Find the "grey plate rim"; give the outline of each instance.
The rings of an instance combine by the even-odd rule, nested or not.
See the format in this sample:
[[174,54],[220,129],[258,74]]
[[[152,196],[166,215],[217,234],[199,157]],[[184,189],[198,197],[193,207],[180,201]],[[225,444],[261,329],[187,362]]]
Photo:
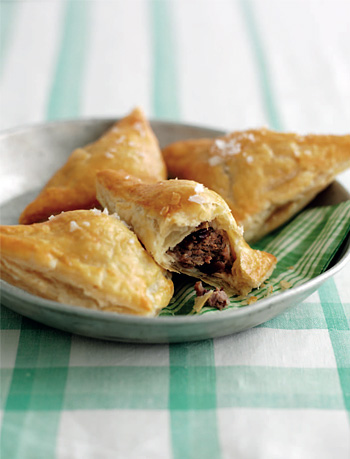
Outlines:
[[[286,290],[275,295],[260,300],[252,305],[200,315],[182,316],[168,316],[146,317],[130,315],[124,315],[113,312],[102,311],[64,304],[33,295],[0,279],[0,300],[2,291],[8,296],[31,303],[35,302],[38,308],[44,308],[49,311],[83,319],[95,319],[115,322],[119,324],[128,324],[142,326],[152,325],[161,327],[166,326],[172,329],[191,324],[206,324],[222,322],[247,315],[254,315],[259,312],[271,309],[282,301],[290,303],[296,298],[309,295],[316,290],[324,282],[340,271],[350,260],[350,236],[345,241],[340,260],[336,264],[318,276],[293,289]],[[93,117],[93,118],[68,119],[29,124],[7,129],[0,133],[0,140],[4,137],[21,133],[35,129],[39,129],[73,123],[77,125],[87,123],[114,123],[118,118]],[[224,131],[209,127],[163,120],[151,119],[149,123],[166,126],[168,128],[190,128],[209,131],[213,136],[224,135]],[[165,342],[152,339],[144,342]],[[12,307],[5,304],[10,309]],[[76,331],[72,333],[80,333]]]
[[[73,123],[77,124],[92,123],[108,123],[112,124],[122,119],[121,117],[109,118],[111,117],[97,117],[66,118],[40,122],[27,123],[17,126],[8,128],[0,131],[0,139],[5,136],[18,134],[34,128],[40,128],[53,127],[56,125],[61,125]],[[168,127],[180,127],[211,131],[215,135],[219,136],[227,133],[228,132],[211,126],[199,125],[192,123],[188,123],[176,122],[176,121],[157,118],[148,118],[148,121],[151,125],[158,124],[166,125]]]

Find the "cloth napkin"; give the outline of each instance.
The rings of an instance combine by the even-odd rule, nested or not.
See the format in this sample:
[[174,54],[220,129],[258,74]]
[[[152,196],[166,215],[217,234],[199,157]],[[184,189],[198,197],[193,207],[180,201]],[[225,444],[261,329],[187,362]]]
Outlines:
[[[258,289],[253,290],[247,297],[231,297],[227,309],[246,306],[256,301],[278,293],[289,288],[294,288],[317,276],[326,270],[350,230],[350,200],[337,205],[311,208],[302,212],[289,223],[264,238],[254,245],[254,248],[272,253],[278,260],[277,266],[271,277]],[[176,278],[175,282],[176,288],[174,297],[169,306],[162,311],[160,315],[172,315],[205,314],[218,310],[206,306],[197,313],[193,308],[196,295],[194,288],[194,280],[190,278],[181,276]]]

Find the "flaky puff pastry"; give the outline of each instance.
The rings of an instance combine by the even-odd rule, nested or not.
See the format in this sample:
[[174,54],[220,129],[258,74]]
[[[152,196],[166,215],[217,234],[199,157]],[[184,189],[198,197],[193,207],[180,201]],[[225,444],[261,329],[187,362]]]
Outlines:
[[[201,279],[211,285],[224,288],[228,294],[240,294],[245,295],[258,286],[272,273],[276,263],[276,258],[268,253],[251,249],[243,239],[241,230],[237,225],[225,201],[216,193],[193,181],[181,180],[173,180],[161,181],[155,184],[145,184],[135,178],[119,172],[106,170],[97,173],[97,197],[101,204],[108,208],[110,212],[117,212],[133,229],[147,250],[158,264],[167,270],[181,273]],[[193,253],[185,262],[176,256],[177,249],[187,242],[189,237],[194,237],[200,230],[210,243],[210,237],[219,235],[213,246],[204,247],[203,258],[210,257],[209,250],[215,251],[215,244],[223,242],[225,251],[229,250],[230,260],[223,271],[212,265],[204,265],[190,266],[196,257],[203,257],[194,246],[192,251],[185,247],[186,255]]]
[[350,136],[312,135],[301,136],[294,134],[279,133],[264,129],[231,133],[216,139],[187,140],[169,145],[162,151],[171,177],[195,180],[201,183],[220,194],[227,202],[237,222],[244,226],[244,238],[249,242],[257,240],[287,221],[307,204],[323,189],[332,182],[336,175],[350,166]]
[[158,266],[141,245],[134,233],[127,228],[119,219],[94,210],[72,211],[60,214],[46,222],[30,225],[0,226],[1,256],[1,276],[4,280],[33,294],[62,303],[100,310],[146,316],[153,316],[170,302],[173,292],[173,284],[167,272]]
[[96,141],[84,147],[74,150],[63,167],[54,174],[35,200],[26,207],[20,217],[19,223],[28,224],[46,220],[50,215],[59,213],[63,211],[94,208],[97,204],[95,193],[95,176],[97,171],[108,168],[117,170],[121,168],[134,175],[150,182],[166,178],[166,169],[157,140],[148,122],[140,109],[135,109],[131,114],[118,122]]

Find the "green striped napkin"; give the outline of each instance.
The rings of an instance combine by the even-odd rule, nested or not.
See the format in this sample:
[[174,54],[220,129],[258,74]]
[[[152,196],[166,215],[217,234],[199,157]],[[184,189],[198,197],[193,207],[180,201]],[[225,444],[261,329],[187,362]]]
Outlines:
[[[256,244],[254,248],[266,251],[276,256],[278,261],[276,268],[271,277],[258,289],[253,290],[248,297],[231,297],[227,309],[242,307],[258,300],[290,288],[294,288],[317,276],[326,270],[350,230],[350,200],[337,205],[313,208],[302,212],[289,223],[264,238]],[[193,308],[196,295],[194,288],[195,279],[183,276],[174,276],[175,294],[170,304],[161,312],[161,316],[174,315],[183,315],[196,314]],[[214,308],[204,307],[199,314],[218,311]]]

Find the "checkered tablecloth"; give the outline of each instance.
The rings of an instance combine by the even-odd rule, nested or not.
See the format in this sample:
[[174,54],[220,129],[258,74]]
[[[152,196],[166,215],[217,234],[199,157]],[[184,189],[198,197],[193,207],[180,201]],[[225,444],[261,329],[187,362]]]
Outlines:
[[[1,307],[1,458],[82,458],[267,459],[346,459],[350,456],[350,265],[304,302],[269,322],[243,333],[214,340],[172,345],[139,345],[105,342],[73,335],[43,326]],[[149,117],[174,120],[229,130],[265,125],[280,130],[322,133],[350,133],[350,3],[346,0],[260,0],[172,0],[145,1],[137,0],[2,0],[0,6],[0,112],[2,129],[59,118],[96,117],[121,117],[137,105],[142,106]],[[340,176],[340,181],[350,192],[350,175],[348,171]]]

